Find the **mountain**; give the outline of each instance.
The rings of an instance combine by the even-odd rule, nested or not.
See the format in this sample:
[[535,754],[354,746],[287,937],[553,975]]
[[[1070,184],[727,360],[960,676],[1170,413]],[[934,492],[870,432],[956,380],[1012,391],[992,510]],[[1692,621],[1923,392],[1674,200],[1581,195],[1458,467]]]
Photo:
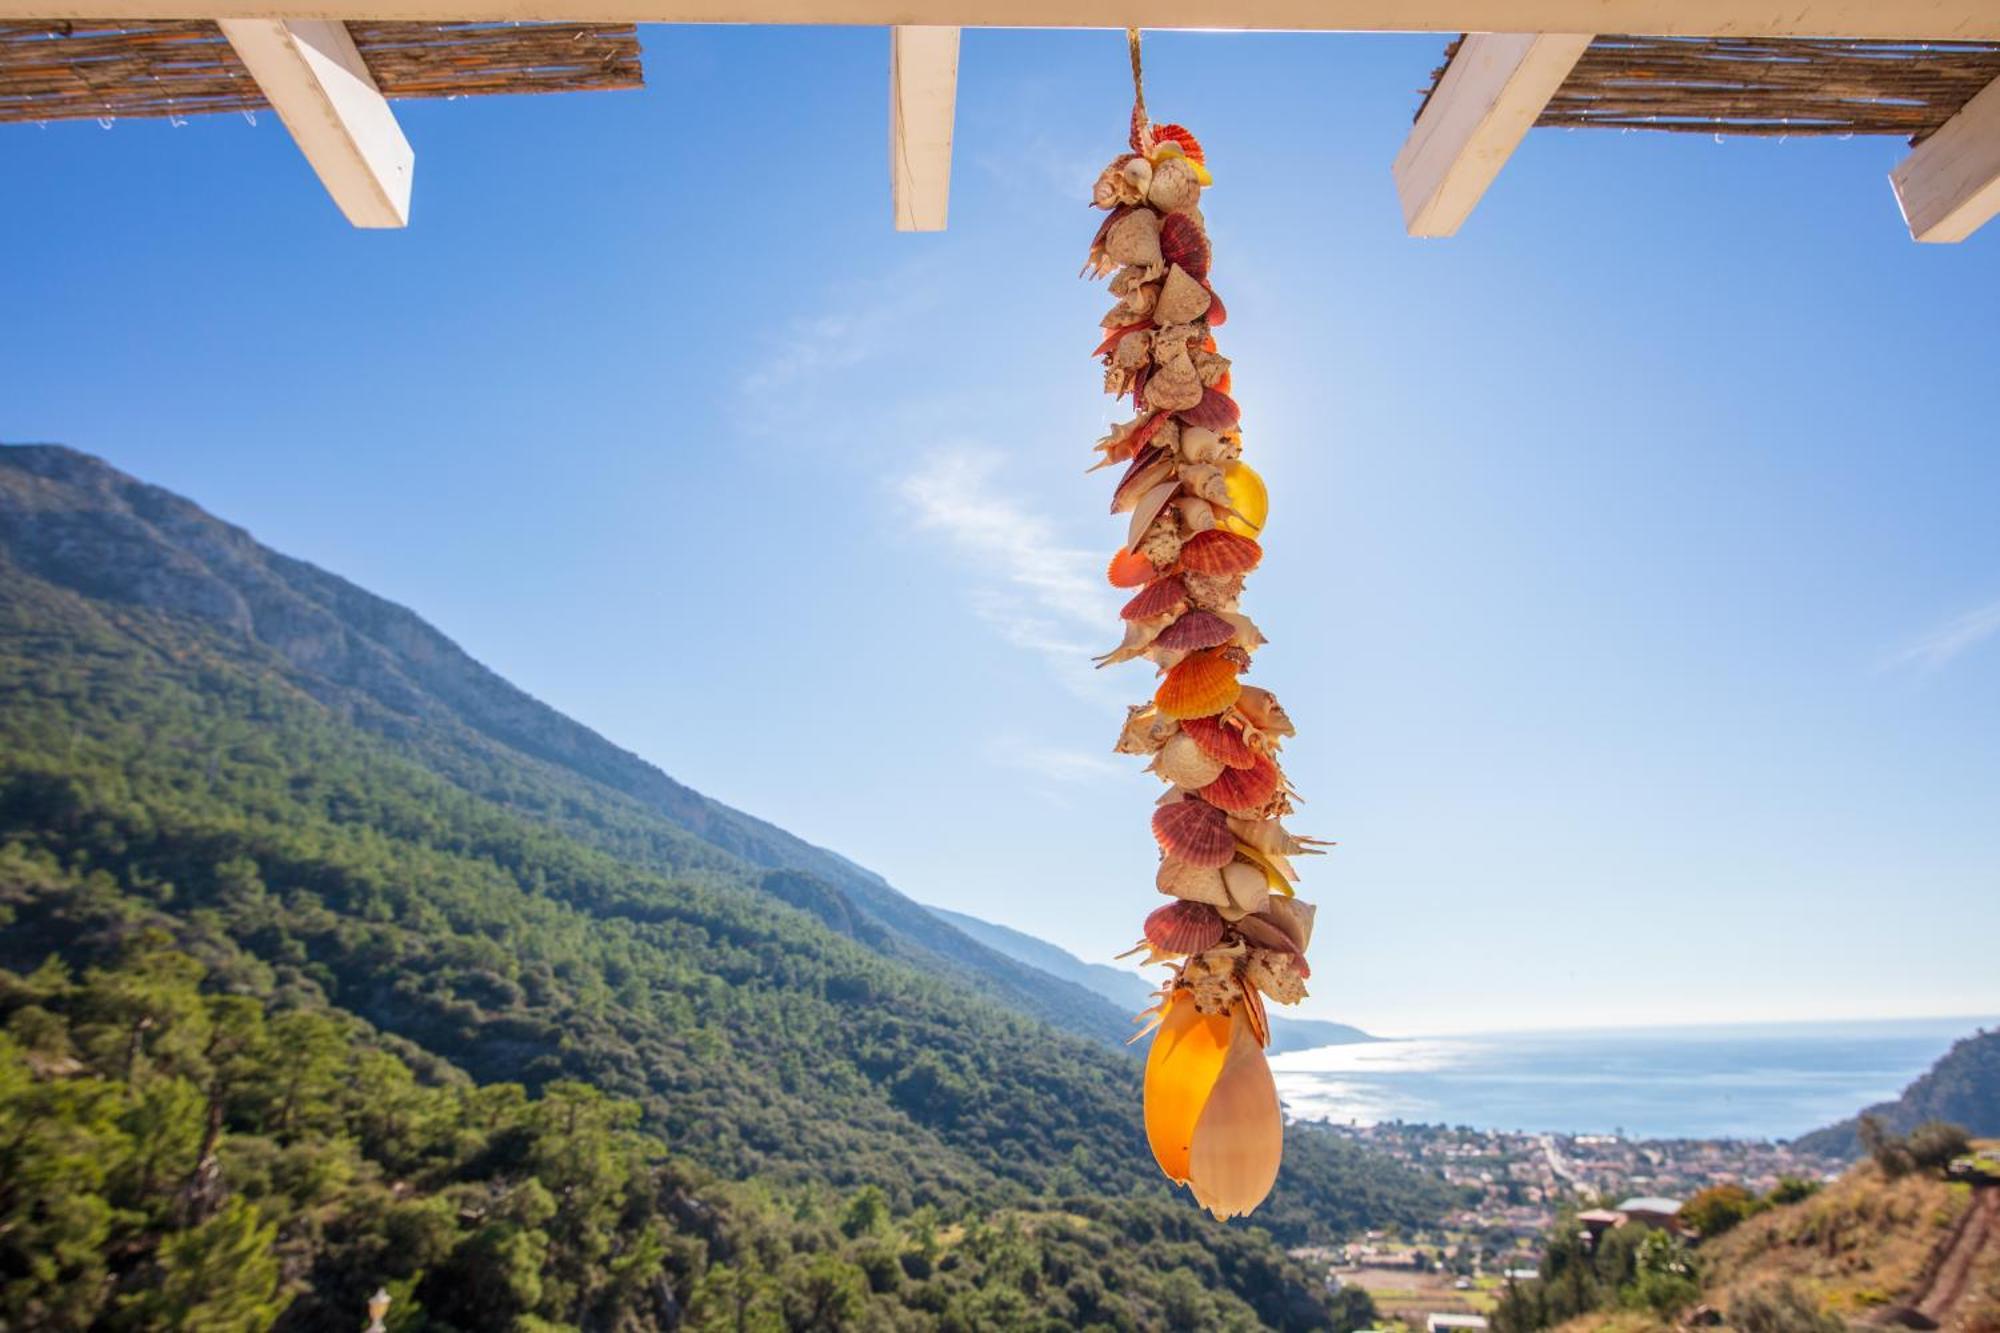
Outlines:
[[[1138,1120],[1138,1063],[1108,1044],[1129,1032],[1127,1016],[1081,986],[1032,971],[918,907],[867,872],[683,786],[505,684],[409,612],[268,548],[189,503],[73,450],[0,446],[0,971],[0,1119],[49,1131],[0,1137],[0,1178],[56,1193],[0,1189],[0,1327],[97,1327],[48,1317],[48,1266],[102,1256],[101,1307],[138,1310],[177,1272],[214,1275],[273,1245],[295,1310],[396,1256],[411,1284],[448,1306],[492,1285],[518,1295],[519,1320],[435,1314],[407,1328],[669,1328],[705,1282],[770,1280],[785,1300],[896,1300],[894,1327],[934,1327],[989,1276],[1013,1313],[956,1327],[1066,1327],[1104,1293],[1109,1327],[1148,1327],[1183,1296],[1077,1258],[1142,1248],[1237,1304],[1187,1316],[1203,1327],[1332,1327],[1335,1307],[1277,1247],[1436,1218],[1453,1200],[1444,1184],[1306,1125],[1291,1128],[1281,1185],[1251,1228],[1213,1225],[1158,1179]],[[332,1024],[308,1081],[293,1043],[268,1037],[294,1014]],[[892,1231],[931,1257],[890,1267],[862,1252]],[[564,1149],[545,1116],[572,1127],[589,1112],[617,1131]],[[420,1089],[466,1088],[464,1104],[404,1092],[384,1058],[400,1062]],[[978,1236],[978,1266],[921,1238]],[[834,1327],[810,1301],[789,1327]],[[381,1096],[305,1096],[331,1081]],[[17,1248],[52,1226],[51,1255]],[[257,1328],[205,1313],[200,1327]],[[584,1307],[616,1300],[616,1321]]]
[[[1135,972],[1104,964],[1088,963],[1054,945],[1014,929],[933,905],[929,910],[975,940],[1038,971],[1071,981],[1101,996],[1125,1012],[1135,1014],[1153,1003],[1154,985]],[[1351,1026],[1319,1020],[1298,1019],[1272,1015],[1270,1052],[1275,1054],[1317,1047],[1375,1041],[1373,1036]]]
[[[1928,1071],[1909,1085],[1896,1100],[1869,1107],[1860,1114],[1875,1116],[1890,1130],[1903,1135],[1928,1121],[1957,1124],[1976,1136],[2000,1136],[2000,1030],[1981,1030],[1956,1042]],[[1799,1137],[1795,1145],[1808,1151],[1849,1158],[1860,1156],[1859,1116]]]
[[[832,853],[704,796],[507,683],[411,612],[305,563],[279,554],[171,492],[141,483],[73,450],[33,446],[9,448],[0,489],[0,529],[17,569],[104,603],[165,613],[267,650],[290,667],[294,684],[360,725],[423,735],[441,769],[486,763],[495,750],[623,796],[699,840],[699,852],[660,847],[669,862],[752,866],[807,874],[824,886],[808,896],[837,921],[866,923],[861,937],[877,951],[957,974],[1011,1007],[1118,1046],[1128,1033],[1127,1017],[1074,983],[1023,974],[1010,960],[952,928],[873,874]],[[799,879],[777,881],[797,893]]]

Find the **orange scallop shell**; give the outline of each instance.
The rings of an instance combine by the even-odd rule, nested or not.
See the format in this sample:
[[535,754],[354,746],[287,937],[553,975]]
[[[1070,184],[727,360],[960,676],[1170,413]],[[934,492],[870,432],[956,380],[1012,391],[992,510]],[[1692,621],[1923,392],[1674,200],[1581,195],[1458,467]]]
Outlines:
[[1226,929],[1225,923],[1212,906],[1191,901],[1179,900],[1160,907],[1146,917],[1143,928],[1145,939],[1161,952],[1183,955],[1200,954],[1220,943]]
[[1147,557],[1131,550],[1121,550],[1111,558],[1107,572],[1108,582],[1115,588],[1136,588],[1159,578],[1159,571]]
[[1236,425],[1240,419],[1240,409],[1233,399],[1211,386],[1205,390],[1202,400],[1197,405],[1178,414],[1185,423],[1219,432]]
[[1177,719],[1214,716],[1235,702],[1242,688],[1237,678],[1238,666],[1219,652],[1197,652],[1174,666],[1156,690],[1155,702],[1162,712]]
[[1223,577],[1251,572],[1261,561],[1261,545],[1252,538],[1219,528],[1214,528],[1196,534],[1188,539],[1181,548],[1179,558],[1183,567],[1194,572]]
[[1200,143],[1190,131],[1181,125],[1169,123],[1163,125],[1155,124],[1151,131],[1153,142],[1157,144],[1170,141],[1176,143],[1187,158],[1196,163],[1205,165],[1205,153]]
[[1093,351],[1092,355],[1102,357],[1111,355],[1120,341],[1129,334],[1149,330],[1153,327],[1151,320],[1147,320],[1113,328],[1099,346]]
[[1129,601],[1121,611],[1121,618],[1128,620],[1147,620],[1170,613],[1187,602],[1186,587],[1176,575],[1151,582]]
[[1235,636],[1235,627],[1218,615],[1204,610],[1192,610],[1182,615],[1155,638],[1153,646],[1169,651],[1180,652],[1219,647],[1230,642]]
[[1205,755],[1232,768],[1249,768],[1253,766],[1258,754],[1247,743],[1238,729],[1229,726],[1216,717],[1187,719],[1180,725]]
[[1160,234],[1162,256],[1169,266],[1177,264],[1189,275],[1205,282],[1212,260],[1209,243],[1199,224],[1184,213],[1170,213],[1162,220]]
[[1254,812],[1263,808],[1277,792],[1282,777],[1275,763],[1266,756],[1258,755],[1249,768],[1226,768],[1220,776],[1199,792],[1203,799],[1230,813]]
[[1225,814],[1218,808],[1198,800],[1184,800],[1157,807],[1152,817],[1152,829],[1157,842],[1168,855],[1203,869],[1218,869],[1236,859],[1236,844]]

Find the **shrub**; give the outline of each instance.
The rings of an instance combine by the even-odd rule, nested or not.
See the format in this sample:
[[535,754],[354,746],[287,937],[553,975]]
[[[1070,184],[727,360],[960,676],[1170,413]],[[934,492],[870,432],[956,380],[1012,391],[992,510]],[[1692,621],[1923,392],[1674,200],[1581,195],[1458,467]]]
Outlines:
[[1738,1297],[1729,1309],[1729,1324],[1740,1333],[1848,1333],[1845,1321],[1826,1311],[1787,1281],[1748,1292]]
[[1939,1121],[1931,1121],[1921,1126],[1911,1133],[1906,1141],[1906,1148],[1915,1165],[1924,1169],[1942,1170],[1955,1159],[1969,1154],[1971,1145],[1967,1131],[1960,1126]]
[[1768,1205],[1758,1200],[1747,1190],[1737,1184],[1722,1184],[1702,1189],[1683,1205],[1680,1215],[1682,1221],[1698,1230],[1703,1238],[1719,1236]]

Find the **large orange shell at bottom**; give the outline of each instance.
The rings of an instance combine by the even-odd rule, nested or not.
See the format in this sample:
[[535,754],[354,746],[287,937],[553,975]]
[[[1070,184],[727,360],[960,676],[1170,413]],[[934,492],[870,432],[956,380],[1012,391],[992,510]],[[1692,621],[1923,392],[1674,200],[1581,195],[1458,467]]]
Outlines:
[[1155,701],[1161,712],[1177,719],[1212,716],[1222,712],[1235,702],[1242,688],[1237,678],[1238,667],[1217,651],[1193,653],[1171,669],[1156,691]]
[[1226,1060],[1231,1042],[1231,1019],[1226,1015],[1204,1015],[1197,1011],[1191,994],[1178,990],[1168,999],[1166,1012],[1149,1051],[1144,1083],[1144,1118],[1150,1146],[1162,1171],[1175,1182],[1187,1181],[1195,1131]]

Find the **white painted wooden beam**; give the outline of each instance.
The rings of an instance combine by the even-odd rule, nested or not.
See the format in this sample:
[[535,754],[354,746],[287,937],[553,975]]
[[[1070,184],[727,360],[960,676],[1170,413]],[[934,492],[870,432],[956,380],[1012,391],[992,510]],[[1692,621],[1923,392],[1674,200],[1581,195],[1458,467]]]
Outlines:
[[397,228],[408,224],[414,154],[342,22],[314,19],[223,18],[220,27],[341,211],[358,228]]
[[1471,33],[1465,36],[1395,159],[1393,171],[1409,234],[1423,238],[1455,235],[1589,45],[1590,34]]
[[947,224],[960,32],[956,27],[894,26],[890,35],[890,159],[895,225],[899,231],[941,231]]
[[1959,242],[2000,213],[2000,80],[1975,95],[1952,119],[1920,144],[1891,171],[1890,180],[1913,239],[1922,242]]
[[1200,28],[1325,31],[1573,33],[2000,40],[2000,4],[1993,0],[0,0],[0,19],[186,19],[256,17],[431,21],[534,20],[677,23],[911,25],[1071,28]]

